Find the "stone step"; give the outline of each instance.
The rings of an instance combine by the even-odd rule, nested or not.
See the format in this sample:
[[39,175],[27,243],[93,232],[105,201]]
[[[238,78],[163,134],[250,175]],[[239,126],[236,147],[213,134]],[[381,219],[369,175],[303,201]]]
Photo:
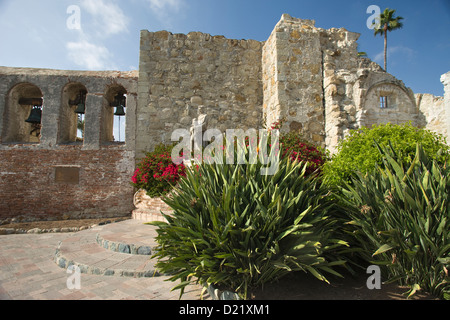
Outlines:
[[[145,222],[158,221],[166,222],[167,221],[163,215],[158,211],[154,210],[142,209],[137,209],[132,212],[132,219]],[[164,212],[168,215],[172,215],[172,212],[166,212],[168,211]]]
[[[128,220],[126,221],[97,227],[75,233],[71,236],[61,242],[55,252],[54,260],[59,267],[67,269],[71,265],[79,267],[81,273],[111,276],[136,277],[152,277],[160,275],[155,266],[157,261],[148,254],[137,254],[147,250],[151,251],[157,245],[154,240],[155,230],[152,226],[144,225],[140,222],[135,220]],[[129,248],[129,253],[120,252],[117,250],[113,249],[114,245],[127,252],[124,248]],[[145,237],[143,225],[149,228],[149,234]],[[135,251],[136,254],[131,254]]]
[[102,247],[109,250],[122,253],[142,255],[151,255],[157,246],[156,237],[157,236],[156,227],[134,220],[122,221],[120,224],[111,224],[103,228],[97,232],[96,239],[97,243]]

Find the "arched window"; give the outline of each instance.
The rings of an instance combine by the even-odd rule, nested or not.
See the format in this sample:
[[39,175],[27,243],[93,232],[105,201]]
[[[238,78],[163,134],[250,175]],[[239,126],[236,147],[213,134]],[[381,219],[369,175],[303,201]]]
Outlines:
[[62,94],[62,107],[60,111],[59,136],[58,141],[61,143],[70,143],[83,141],[84,135],[84,117],[86,105],[86,101],[87,89],[82,83],[69,83],[64,88]]
[[367,91],[363,107],[363,112],[361,115],[361,125],[369,127],[375,124],[389,123],[396,124],[404,123],[410,121],[415,125],[417,114],[417,109],[415,103],[414,96],[403,85],[388,81],[383,81],[373,84]]
[[102,121],[101,125],[102,141],[104,143],[109,143],[114,142],[121,143],[125,143],[126,113],[127,92],[122,85],[116,85],[108,88],[106,93],[102,110]]
[[39,143],[42,119],[43,104],[44,104],[42,91],[35,85],[30,83],[21,83],[14,86],[9,92],[6,98],[2,139],[3,143]]

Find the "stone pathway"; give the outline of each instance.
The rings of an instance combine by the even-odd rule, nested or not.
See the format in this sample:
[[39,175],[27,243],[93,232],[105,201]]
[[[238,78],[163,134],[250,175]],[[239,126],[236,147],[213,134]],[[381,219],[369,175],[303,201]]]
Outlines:
[[[122,244],[131,248],[137,253],[138,248],[144,247],[141,252],[151,249],[155,244],[151,231],[149,237],[145,237],[146,227],[150,231],[151,227],[135,220],[128,220],[123,222],[102,226],[74,233],[40,234],[17,234],[0,236],[0,300],[120,300],[124,299],[133,300],[178,300],[180,291],[170,291],[177,283],[166,281],[168,277],[154,273],[154,264],[149,255],[137,254],[129,254],[111,250],[111,246]],[[68,283],[73,285],[77,282],[73,281],[75,275],[66,271],[69,264],[79,265],[81,272],[79,289],[69,289]],[[187,288],[182,300],[200,300],[201,287],[193,285]]]

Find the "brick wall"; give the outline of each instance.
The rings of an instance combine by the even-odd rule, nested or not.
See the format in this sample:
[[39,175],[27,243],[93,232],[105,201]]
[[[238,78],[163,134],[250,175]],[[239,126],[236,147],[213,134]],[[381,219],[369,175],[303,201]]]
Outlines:
[[25,220],[46,219],[59,219],[64,217],[75,218],[112,217],[130,215],[133,208],[133,189],[129,183],[134,167],[134,152],[127,151],[121,146],[105,146],[98,150],[82,150],[81,146],[72,145],[61,146],[56,150],[44,150],[34,146],[26,145],[16,145],[4,149],[0,153],[0,220],[22,216]]

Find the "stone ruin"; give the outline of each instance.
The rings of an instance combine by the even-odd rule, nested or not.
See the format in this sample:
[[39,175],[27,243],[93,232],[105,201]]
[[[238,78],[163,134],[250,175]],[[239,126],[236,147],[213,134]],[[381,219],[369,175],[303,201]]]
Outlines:
[[[352,129],[388,122],[395,124],[410,122],[450,138],[450,71],[443,75],[444,98],[414,92],[370,59],[358,57],[357,42],[359,34],[342,29],[324,29],[316,27],[314,21],[294,18],[285,13],[266,41],[238,40],[196,32],[185,34],[173,34],[167,31],[152,32],[141,30],[139,70],[130,72],[108,71],[77,71],[0,67],[0,222],[13,218],[36,219],[119,216],[129,214],[135,207],[133,201],[134,190],[130,183],[135,164],[146,151],[151,151],[158,143],[171,143],[171,133],[176,129],[190,129],[196,125],[203,129],[261,129],[283,119],[282,131],[297,131],[307,139],[334,152],[338,143]],[[126,94],[125,142],[116,142],[113,136],[114,98],[119,93]],[[74,102],[81,92],[85,97],[85,126],[83,139],[76,139],[77,121]],[[43,107],[39,134],[30,134],[33,128],[25,121],[37,100]]]

